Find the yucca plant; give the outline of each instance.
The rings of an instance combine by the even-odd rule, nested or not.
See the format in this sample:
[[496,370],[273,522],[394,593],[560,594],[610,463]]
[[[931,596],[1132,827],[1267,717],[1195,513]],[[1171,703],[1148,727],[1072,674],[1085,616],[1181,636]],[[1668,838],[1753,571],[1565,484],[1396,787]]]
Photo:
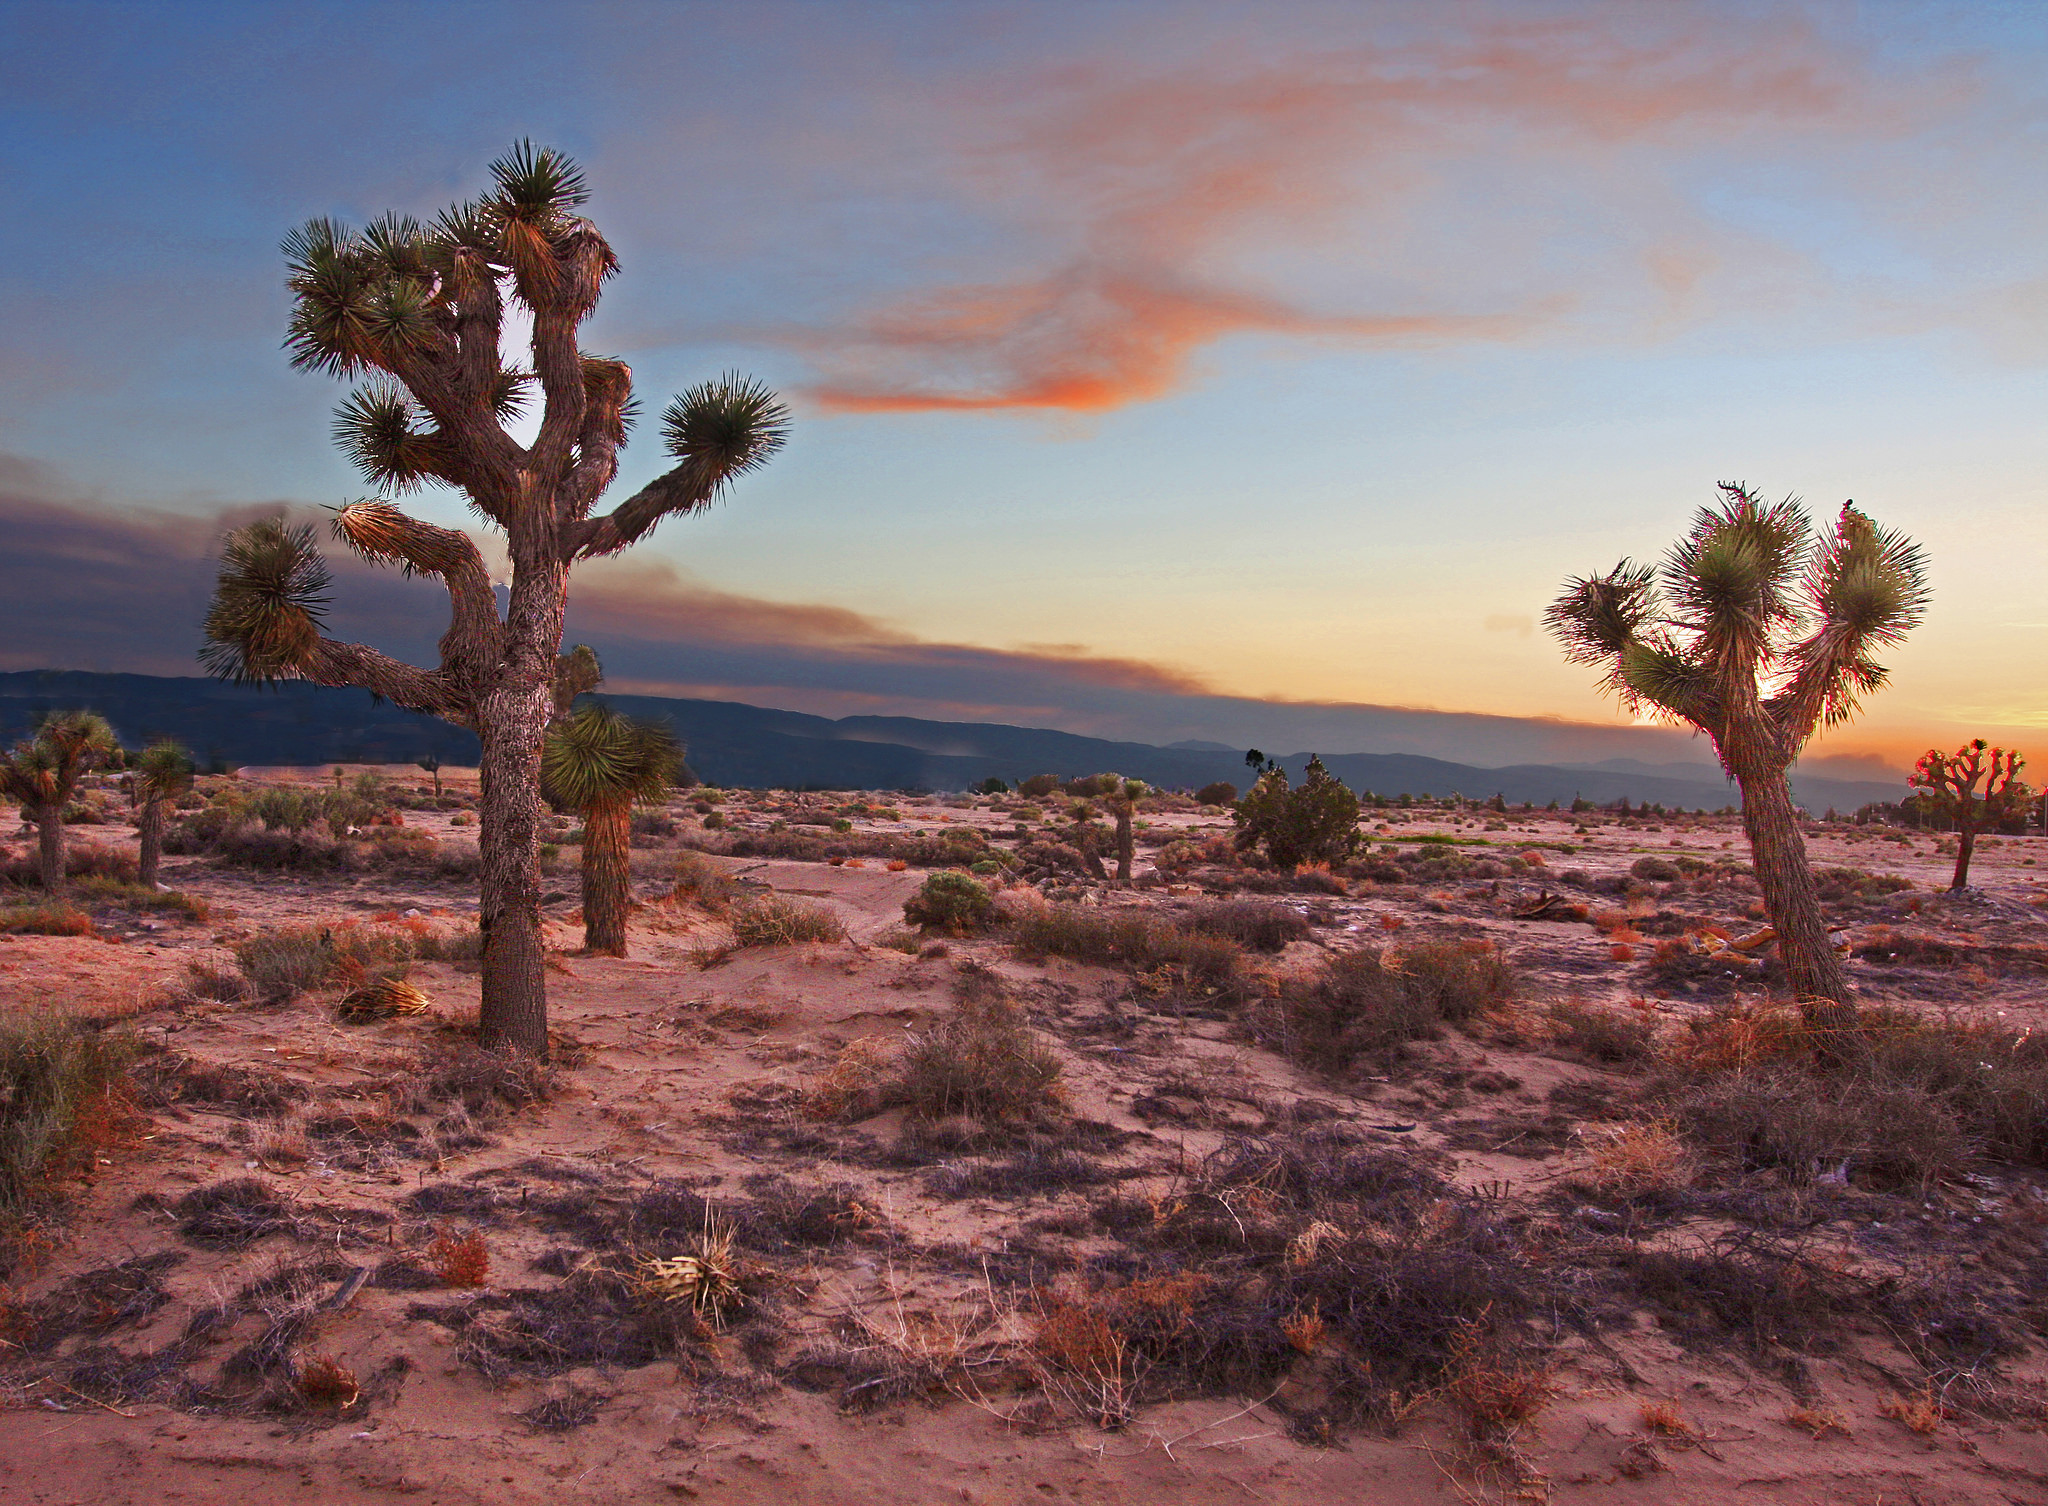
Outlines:
[[152,889],[158,882],[166,808],[194,785],[195,765],[190,753],[176,741],[164,739],[151,744],[133,759],[134,793],[140,804],[138,883]]
[[47,715],[35,734],[0,757],[0,796],[18,803],[25,821],[37,826],[39,838],[39,877],[45,891],[54,893],[63,887],[66,871],[63,813],[83,775],[112,761],[119,749],[112,729],[102,717],[90,711],[71,711]]
[[1131,880],[1134,855],[1134,818],[1138,801],[1148,793],[1148,787],[1142,780],[1126,779],[1116,774],[1098,776],[1098,784],[1107,787],[1102,799],[1113,819],[1117,857],[1116,883],[1127,886]]
[[1572,579],[1546,615],[1572,662],[1605,667],[1604,686],[1630,708],[1705,732],[1742,793],[1742,816],[1757,876],[1791,985],[1811,1024],[1831,1031],[1852,1027],[1857,1019],[1852,989],[1832,945],[1790,796],[1789,769],[1816,730],[1848,721],[1889,675],[1872,655],[1901,641],[1923,617],[1928,596],[1925,563],[1919,547],[1845,503],[1831,532],[1816,535],[1796,498],[1769,504],[1744,484],[1722,483],[1719,505],[1702,509],[1659,568],[1624,560],[1606,575]]
[[631,719],[602,704],[584,706],[555,724],[544,742],[541,763],[542,789],[550,801],[579,812],[584,820],[581,872],[586,951],[615,956],[627,955],[626,922],[630,901],[629,853],[631,806],[666,795],[682,762],[684,750],[667,723]]
[[[431,482],[459,489],[484,523],[503,532],[510,573],[502,609],[483,555],[467,533],[415,520],[381,497],[339,507],[332,524],[340,541],[369,561],[440,578],[452,601],[438,667],[420,668],[322,633],[331,580],[308,528],[269,518],[228,537],[201,657],[215,673],[241,681],[295,679],[365,688],[389,701],[475,731],[481,743],[480,854],[483,1042],[547,1051],[541,898],[539,752],[549,723],[566,708],[585,666],[560,654],[569,575],[579,562],[627,549],[667,517],[706,509],[735,478],[763,464],[785,441],[788,413],[766,388],[734,374],[687,390],[663,414],[663,439],[675,465],[606,514],[593,511],[615,476],[635,407],[626,363],[580,349],[578,336],[618,263],[596,226],[576,212],[589,196],[580,170],[562,154],[524,142],[490,167],[491,189],[426,224],[393,213],[356,232],[317,218],[286,237],[287,285],[295,301],[286,339],[295,368],[364,381],[338,410],[335,440],[377,488],[399,494]],[[507,364],[499,352],[508,298],[531,314],[531,368]],[[541,406],[538,434],[527,446],[506,431],[531,399]]]

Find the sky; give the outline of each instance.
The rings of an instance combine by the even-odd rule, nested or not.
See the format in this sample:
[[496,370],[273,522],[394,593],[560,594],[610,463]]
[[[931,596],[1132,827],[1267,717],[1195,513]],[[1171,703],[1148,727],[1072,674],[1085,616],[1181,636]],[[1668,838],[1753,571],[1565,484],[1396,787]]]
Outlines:
[[[718,506],[577,577],[569,629],[604,654],[613,687],[818,711],[1005,721],[1135,739],[1434,754],[1479,763],[1626,755],[1705,760],[1681,734],[1638,732],[1540,628],[1565,578],[1661,554],[1724,479],[1803,497],[1823,520],[1847,499],[1925,544],[1934,603],[1861,720],[1824,738],[1818,754],[1904,766],[1920,749],[1982,735],[2027,749],[2048,729],[2048,427],[2048,5],[2018,4],[1115,3],[522,4],[0,4],[0,665],[191,673],[215,540],[233,522],[367,494],[327,435],[342,385],[288,369],[280,236],[310,215],[430,214],[484,187],[486,164],[521,137],[563,148],[587,169],[594,218],[623,263],[585,342],[631,363],[644,406],[728,368],[752,372],[785,394],[797,418],[787,450]],[[445,620],[422,586],[345,567],[335,628],[427,655]],[[664,456],[644,431],[613,495],[658,475]],[[428,492],[408,505],[461,525],[460,498]]]

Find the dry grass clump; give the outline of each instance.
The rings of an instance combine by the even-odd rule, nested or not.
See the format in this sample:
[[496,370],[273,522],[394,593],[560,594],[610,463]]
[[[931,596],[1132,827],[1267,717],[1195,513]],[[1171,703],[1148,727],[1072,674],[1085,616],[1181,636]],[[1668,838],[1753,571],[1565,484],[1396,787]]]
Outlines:
[[804,1090],[801,1102],[806,1115],[820,1121],[863,1119],[881,1111],[887,1101],[887,1089],[895,1069],[896,1049],[881,1037],[867,1036],[855,1039],[840,1050],[830,1067],[810,1080]]
[[1139,975],[1150,991],[1205,1001],[1229,1002],[1243,997],[1248,988],[1242,950],[1231,940],[1178,925],[1168,918],[1143,909],[1114,909],[1068,904],[1055,904],[1023,911],[1015,923],[1012,939],[1020,955],[1035,961],[1054,955],[1097,965],[1125,968]]
[[400,973],[376,978],[343,996],[336,1006],[336,1017],[344,1022],[361,1023],[396,1017],[423,1015],[431,1010],[431,998]]
[[1930,1017],[1910,1010],[1865,1007],[1858,1035],[1846,1041],[1818,1036],[1789,1006],[1741,1003],[1700,1019],[1664,1049],[1661,1087],[1673,1117],[1696,1142],[1749,1170],[1771,1170],[1797,1184],[1828,1176],[1886,1190],[1918,1188],[1959,1175],[1983,1157],[2026,1166],[2048,1166],[2048,1039],[1990,1024]]
[[771,892],[742,899],[731,905],[726,915],[737,946],[744,948],[831,942],[845,940],[845,924],[833,911],[823,906]]
[[[138,870],[136,854],[121,848],[108,847],[82,841],[69,844],[65,854],[65,875],[69,880],[105,879],[131,886],[136,882]],[[32,851],[24,855],[0,858],[0,884],[24,888],[41,888],[41,877],[38,856]]]
[[889,1098],[904,1104],[915,1118],[934,1120],[960,1115],[986,1121],[1024,1120],[1061,1105],[1059,1082],[1063,1070],[1058,1056],[1031,1027],[1022,1009],[1009,998],[994,975],[977,970],[965,974],[955,1008],[926,1031],[911,1034],[901,1050]]
[[1584,1180],[1601,1193],[1627,1198],[1671,1192],[1688,1185],[1695,1174],[1694,1156],[1674,1123],[1659,1118],[1587,1129],[1586,1136],[1592,1155]]
[[729,1308],[736,1307],[743,1299],[742,1275],[735,1249],[735,1229],[730,1222],[719,1222],[707,1212],[704,1229],[687,1252],[676,1255],[645,1255],[635,1261],[633,1279],[635,1291],[650,1303],[684,1305],[714,1328],[722,1326]]
[[737,884],[723,867],[697,852],[685,850],[676,854],[673,860],[671,898],[678,902],[693,904],[713,915],[723,915],[745,891]]
[[468,961],[480,956],[481,932],[467,930],[452,934],[438,932],[421,920],[403,921],[394,916],[385,924],[287,927],[261,933],[237,944],[233,950],[238,966],[259,1001],[284,1004],[310,988],[337,983],[353,986],[363,984],[375,968],[408,961]]
[[454,1103],[476,1119],[486,1122],[506,1109],[518,1109],[551,1098],[559,1083],[558,1073],[548,1062],[514,1049],[494,1050],[466,1043],[450,1049],[431,1050],[419,1057],[413,1068],[388,1084],[394,1111],[404,1114],[426,1114]]
[[1555,1043],[1592,1061],[1608,1065],[1639,1065],[1655,1055],[1657,1033],[1654,1021],[1646,1011],[1597,1006],[1578,999],[1554,1000],[1543,1012]]
[[1252,900],[1211,900],[1194,903],[1183,911],[1185,925],[1200,933],[1223,937],[1250,951],[1276,953],[1292,942],[1312,938],[1314,929],[1306,912],[1292,905]]
[[136,1041],[125,1032],[95,1029],[85,1023],[51,1014],[29,1013],[0,1024],[0,1275],[14,1265],[18,1245],[39,1205],[50,1197],[53,1184],[98,1148],[118,1137],[129,1113],[124,1096],[124,1072],[139,1052]]
[[1452,942],[1430,942],[1396,950],[1362,949],[1336,956],[1312,982],[1294,985],[1251,1023],[1254,1032],[1297,1060],[1330,1071],[1344,1071],[1360,1059],[1410,1042],[1437,1037],[1446,1024],[1465,1024],[1511,1005],[1520,992],[1520,976],[1499,951],[1489,946]]
[[0,933],[30,935],[86,937],[96,933],[92,916],[73,904],[63,901],[43,901],[8,906],[0,910]]

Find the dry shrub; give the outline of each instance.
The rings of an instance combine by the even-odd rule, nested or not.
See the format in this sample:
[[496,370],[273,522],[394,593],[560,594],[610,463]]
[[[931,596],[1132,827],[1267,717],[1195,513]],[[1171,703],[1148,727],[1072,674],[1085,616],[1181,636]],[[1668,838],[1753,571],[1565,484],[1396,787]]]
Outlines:
[[1061,1104],[1059,1085],[1062,1069],[1058,1056],[1032,1029],[1021,1008],[997,985],[971,978],[952,1010],[927,1031],[912,1034],[900,1053],[897,1079],[889,1096],[905,1104],[913,1116],[930,1121],[960,1114],[986,1120],[1008,1121],[1034,1117]]
[[52,1014],[27,1013],[0,1024],[0,1274],[12,1267],[15,1243],[36,1203],[47,1196],[53,1183],[92,1156],[97,1141],[114,1137],[124,1116],[122,1093],[125,1069],[138,1053],[138,1044],[126,1031],[96,1030],[87,1023]]
[[1227,938],[1249,951],[1278,952],[1291,942],[1310,939],[1314,931],[1307,914],[1291,905],[1251,900],[1214,900],[1195,903],[1183,912],[1186,926],[1198,932]]
[[1807,1433],[1816,1442],[1830,1432],[1839,1432],[1846,1437],[1854,1436],[1845,1419],[1836,1412],[1796,1405],[1786,1413],[1784,1420],[1787,1425]]
[[326,984],[362,985],[377,967],[408,961],[464,961],[480,956],[481,934],[473,929],[446,935],[419,919],[394,919],[386,924],[289,927],[261,933],[235,945],[236,962],[257,997],[267,1003],[284,1003],[306,990]]
[[1594,1005],[1577,998],[1551,1002],[1545,1012],[1553,1039],[1562,1046],[1596,1062],[1611,1065],[1640,1064],[1653,1056],[1656,1043],[1656,1027],[1647,1012],[1631,1009],[1620,1010]]
[[806,1115],[817,1120],[863,1119],[879,1112],[886,1104],[889,1084],[894,1074],[896,1051],[881,1037],[865,1036],[851,1042],[841,1049],[830,1066],[808,1082],[800,1102]]
[[1653,1400],[1640,1403],[1638,1415],[1640,1426],[1648,1433],[1668,1437],[1692,1437],[1696,1431],[1683,1417],[1675,1402],[1670,1400]]
[[63,901],[46,901],[11,906],[0,910],[0,933],[32,935],[87,937],[95,933],[92,917],[82,909]]
[[1436,1393],[1451,1408],[1473,1439],[1490,1441],[1509,1440],[1531,1426],[1559,1389],[1551,1368],[1520,1353],[1508,1336],[1489,1326],[1483,1316],[1466,1322],[1451,1341],[1444,1380]]
[[481,1231],[473,1230],[466,1234],[457,1233],[452,1227],[443,1227],[436,1234],[426,1250],[427,1265],[445,1286],[464,1289],[481,1287],[487,1282],[490,1266],[489,1253]]
[[1015,921],[1012,939],[1021,956],[1037,961],[1051,954],[1101,966],[1122,967],[1151,980],[1154,992],[1205,1001],[1233,1001],[1244,996],[1248,988],[1241,948],[1227,938],[1193,931],[1155,913],[1139,909],[1109,909],[1067,904],[1055,904],[1023,910]]
[[408,1114],[431,1113],[453,1102],[474,1117],[487,1121],[507,1109],[517,1109],[551,1098],[560,1080],[554,1068],[546,1061],[512,1048],[493,1050],[466,1043],[451,1048],[423,1053],[411,1069],[387,1084],[395,1111]]
[[343,1410],[355,1404],[361,1395],[361,1387],[354,1373],[333,1356],[329,1355],[311,1360],[300,1367],[296,1383],[299,1394],[309,1406],[322,1409]]
[[1584,1179],[1600,1192],[1625,1198],[1671,1192],[1690,1184],[1694,1173],[1693,1158],[1676,1125],[1666,1120],[1655,1119],[1589,1129],[1586,1135],[1593,1155]]
[[1930,1387],[1917,1396],[1889,1398],[1878,1405],[1880,1415],[1896,1421],[1916,1434],[1928,1436],[1938,1432],[1954,1415]]
[[713,915],[723,915],[744,892],[723,867],[697,852],[683,851],[674,857],[671,897],[676,901],[694,904]]
[[[137,856],[125,849],[101,846],[95,843],[82,841],[69,844],[65,854],[65,874],[68,879],[107,879],[129,886],[137,880]],[[0,883],[21,887],[41,887],[39,857],[32,851],[24,856],[7,857],[0,853]]]
[[1444,1024],[1463,1024],[1512,1004],[1520,989],[1519,975],[1494,947],[1435,941],[1399,950],[1363,949],[1335,956],[1315,980],[1290,987],[1252,1028],[1296,1060],[1328,1070],[1343,1071],[1361,1057],[1440,1034]]
[[844,941],[845,925],[834,912],[823,906],[778,894],[771,893],[744,898],[731,905],[727,917],[737,946],[744,948]]

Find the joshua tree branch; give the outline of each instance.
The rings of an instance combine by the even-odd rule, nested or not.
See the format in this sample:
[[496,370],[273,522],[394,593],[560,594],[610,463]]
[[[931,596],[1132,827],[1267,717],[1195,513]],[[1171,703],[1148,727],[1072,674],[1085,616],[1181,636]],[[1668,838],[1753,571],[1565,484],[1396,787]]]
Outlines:
[[707,507],[719,488],[717,480],[707,480],[701,467],[688,461],[661,476],[603,516],[585,520],[565,538],[564,545],[569,559],[587,559],[614,553],[633,545],[667,515],[692,513]]
[[469,728],[474,726],[469,698],[444,672],[421,669],[363,645],[321,638],[295,667],[296,677],[329,686],[361,688],[406,709],[433,715]]

